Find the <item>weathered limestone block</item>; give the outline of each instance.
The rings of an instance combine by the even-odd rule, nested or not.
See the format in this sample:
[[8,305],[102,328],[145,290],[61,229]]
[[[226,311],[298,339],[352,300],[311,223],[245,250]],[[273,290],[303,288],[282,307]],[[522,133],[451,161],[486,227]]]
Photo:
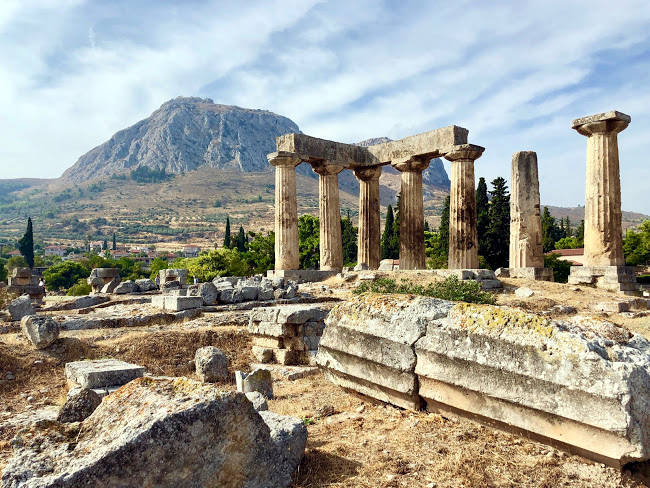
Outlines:
[[173,269],[164,269],[159,271],[159,276],[161,285],[166,284],[164,283],[175,281],[179,281],[182,286],[187,284],[188,269]]
[[21,320],[23,317],[32,315],[35,313],[31,303],[30,296],[28,295],[23,295],[11,301],[8,306],[8,310],[12,320],[17,321]]
[[[92,293],[111,293],[121,280],[118,268],[94,268],[91,272],[87,282],[91,285]],[[110,283],[112,286],[107,287]],[[108,291],[104,291],[105,287]]]
[[65,372],[67,380],[74,385],[90,389],[103,387],[123,385],[138,377],[142,377],[145,371],[144,367],[113,359],[105,359],[103,360],[90,360],[70,362],[65,364]]
[[199,308],[203,306],[203,297],[199,296],[185,296],[163,295],[153,297],[151,302],[152,306],[168,311],[180,311]]
[[71,395],[69,395],[65,403],[61,408],[56,419],[60,422],[81,422],[91,415],[101,402],[102,397],[91,389],[84,388]]
[[37,349],[43,349],[51,345],[58,339],[59,333],[59,324],[52,318],[47,316],[31,315],[21,318],[21,329],[23,333],[32,343]]
[[125,280],[127,281],[123,281],[117,285],[113,291],[113,293],[118,294],[127,294],[138,293],[140,290],[138,286],[134,281],[130,280]]
[[419,409],[420,403],[417,388],[417,380],[414,372],[416,360],[414,345],[425,333],[428,322],[446,316],[453,303],[441,300],[421,297],[416,298],[373,295],[367,294],[336,306],[329,313],[319,347],[316,362],[333,382],[343,387],[404,408]]
[[264,488],[278,488],[290,486],[292,474],[302,459],[308,433],[302,421],[267,412],[257,413],[251,402],[241,393],[221,393],[213,386],[182,378],[140,378],[107,397],[82,424],[43,423],[18,438],[16,448],[3,473],[3,486],[18,488],[37,486],[45,488],[70,488],[84,486],[124,487],[139,486],[166,488],[185,486],[204,486]]
[[268,399],[273,399],[273,386],[271,373],[268,369],[258,368],[249,373],[236,370],[235,375],[237,391],[244,393],[258,392]]
[[448,318],[429,322],[426,335],[416,343],[417,365],[415,370],[420,384],[420,396],[424,398],[430,411],[459,413],[510,429],[529,432],[540,438],[567,446],[589,457],[615,465],[650,458],[650,342],[611,324],[586,320],[574,323],[561,322],[511,309],[489,306],[458,304],[451,311]]
[[636,276],[634,267],[618,266],[572,266],[568,282],[569,284],[594,285],[599,288],[609,291],[618,292],[633,292],[639,289],[638,285],[636,281]]
[[206,283],[201,283],[198,288],[198,295],[201,296],[205,305],[214,305],[218,302],[219,298],[219,291],[215,285],[211,281]]
[[195,355],[195,366],[197,375],[202,382],[220,382],[225,381],[229,378],[228,365],[228,360],[224,353],[218,348],[211,346],[206,346],[196,350]]
[[105,284],[101,289],[101,293],[113,293],[120,283],[121,280],[119,276],[115,278],[114,278],[106,283]]
[[152,291],[157,289],[157,287],[154,281],[150,279],[146,278],[145,279],[141,279],[135,280],[135,283],[138,287],[141,292],[143,292]]

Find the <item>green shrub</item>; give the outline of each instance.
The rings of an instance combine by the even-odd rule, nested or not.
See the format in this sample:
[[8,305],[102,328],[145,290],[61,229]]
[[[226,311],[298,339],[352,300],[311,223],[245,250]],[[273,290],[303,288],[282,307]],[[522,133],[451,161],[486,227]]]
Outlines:
[[426,296],[453,301],[461,301],[470,303],[489,304],[495,304],[495,298],[491,293],[483,291],[480,282],[472,280],[463,281],[454,276],[449,276],[444,280],[439,282],[431,283],[425,286],[411,283],[407,281],[403,281],[398,284],[394,280],[386,278],[380,278],[370,282],[364,282],[354,290],[355,295],[367,292],[386,294],[410,294]]
[[82,279],[86,279],[89,275],[91,270],[85,265],[81,263],[71,261],[67,261],[62,263],[54,265],[44,271],[43,274],[44,282],[49,290],[67,289],[78,283]]
[[571,263],[568,261],[559,259],[560,255],[556,253],[552,253],[544,256],[544,267],[553,269],[554,280],[555,282],[564,283],[568,282],[568,277],[570,273]]
[[85,279],[80,279],[76,284],[69,288],[67,295],[70,296],[84,296],[90,294],[91,290],[91,286],[87,282]]

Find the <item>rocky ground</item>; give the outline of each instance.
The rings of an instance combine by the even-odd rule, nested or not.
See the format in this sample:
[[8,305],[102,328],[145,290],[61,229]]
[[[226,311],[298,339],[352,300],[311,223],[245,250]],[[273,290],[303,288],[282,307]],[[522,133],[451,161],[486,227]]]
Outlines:
[[[648,468],[635,465],[622,472],[514,435],[495,430],[467,420],[446,418],[436,414],[406,411],[343,391],[316,374],[295,381],[277,374],[274,382],[275,398],[268,403],[271,411],[303,418],[308,427],[309,437],[305,457],[295,476],[294,487],[481,487],[494,486],[557,487],[645,487],[643,480]],[[11,454],[10,441],[29,413],[45,408],[53,409],[64,402],[67,390],[63,367],[66,362],[83,359],[115,358],[142,365],[154,375],[195,377],[192,362],[196,348],[208,345],[219,347],[229,357],[231,370],[248,370],[251,362],[250,339],[246,330],[247,311],[210,313],[188,321],[139,327],[62,331],[59,340],[47,349],[35,350],[22,335],[13,329],[0,335],[0,396],[2,403],[0,414],[0,470]],[[582,287],[507,279],[505,289],[497,293],[498,303],[556,315],[589,314],[593,303],[618,300],[618,296]],[[623,314],[607,314],[608,320],[650,337],[650,315],[642,311]],[[324,297],[347,297],[356,283],[333,279],[325,283],[301,287]],[[514,294],[515,288],[527,287],[534,291],[532,297],[520,298]],[[428,281],[430,277],[423,274],[409,276],[410,280]]]

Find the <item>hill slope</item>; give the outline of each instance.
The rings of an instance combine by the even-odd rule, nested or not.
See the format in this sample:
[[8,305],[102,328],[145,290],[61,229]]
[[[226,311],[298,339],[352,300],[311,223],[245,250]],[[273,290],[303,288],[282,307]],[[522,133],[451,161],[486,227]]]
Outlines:
[[300,132],[298,126],[288,118],[267,111],[248,109],[232,106],[215,104],[209,99],[177,97],[165,103],[149,117],[115,134],[106,142],[81,156],[73,166],[64,172],[62,177],[64,181],[77,183],[100,177],[122,172],[127,169],[143,166],[158,170],[163,169],[168,173],[179,174],[205,166],[214,168],[233,169],[244,172],[268,170],[267,154],[275,150],[275,138],[280,135],[293,132]]

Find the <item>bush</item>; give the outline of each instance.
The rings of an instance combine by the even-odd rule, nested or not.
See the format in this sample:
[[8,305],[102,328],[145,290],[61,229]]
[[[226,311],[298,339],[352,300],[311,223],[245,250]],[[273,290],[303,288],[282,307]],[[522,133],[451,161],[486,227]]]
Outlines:
[[491,293],[483,291],[480,282],[472,280],[463,281],[454,276],[449,276],[445,280],[423,286],[404,281],[398,284],[393,280],[386,278],[380,278],[369,283],[364,282],[354,290],[355,295],[367,292],[386,294],[410,294],[426,296],[453,301],[461,301],[470,303],[489,304],[495,304],[495,298]]
[[560,255],[556,253],[552,253],[544,256],[544,267],[553,269],[554,282],[565,283],[568,281],[568,277],[570,273],[571,263],[568,261],[559,259]]
[[67,295],[70,296],[84,296],[90,294],[91,290],[91,286],[87,282],[85,279],[80,279],[76,284],[69,288]]
[[85,265],[81,263],[71,261],[67,261],[62,263],[54,265],[44,271],[43,274],[44,282],[49,290],[67,289],[78,283],[79,281],[88,277],[91,270]]

